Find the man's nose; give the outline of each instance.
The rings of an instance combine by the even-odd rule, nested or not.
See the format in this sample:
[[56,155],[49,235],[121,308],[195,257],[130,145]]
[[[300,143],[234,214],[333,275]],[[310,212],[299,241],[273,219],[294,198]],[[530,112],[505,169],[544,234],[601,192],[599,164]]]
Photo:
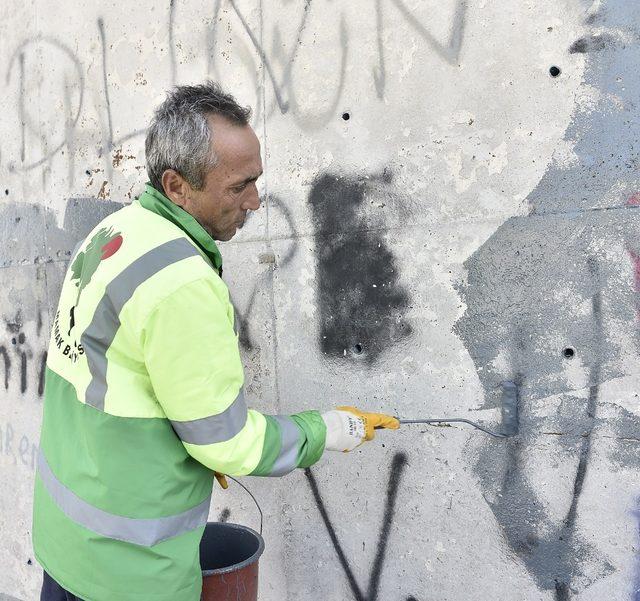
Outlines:
[[261,204],[261,199],[256,186],[253,183],[249,198],[244,205],[247,210],[258,210]]

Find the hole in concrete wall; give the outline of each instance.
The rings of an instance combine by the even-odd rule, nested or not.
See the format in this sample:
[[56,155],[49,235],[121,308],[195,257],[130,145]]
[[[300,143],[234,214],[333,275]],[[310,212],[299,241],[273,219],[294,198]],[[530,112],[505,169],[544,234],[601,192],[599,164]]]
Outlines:
[[561,72],[560,68],[556,66],[552,66],[551,68],[550,66],[549,72],[552,77],[557,77],[559,76]]
[[9,195],[9,190],[7,189],[5,189],[5,195]]
[[566,347],[563,351],[563,356],[566,358],[570,359],[574,357],[575,355],[575,349],[571,347]]
[[353,353],[358,355],[362,353],[363,352],[363,348],[362,344],[358,343],[356,343],[353,347]]
[[342,115],[343,120],[348,121],[350,118],[350,113],[348,112],[344,112]]
[[91,172],[88,170],[87,171],[86,169],[85,174],[89,176],[91,175]]

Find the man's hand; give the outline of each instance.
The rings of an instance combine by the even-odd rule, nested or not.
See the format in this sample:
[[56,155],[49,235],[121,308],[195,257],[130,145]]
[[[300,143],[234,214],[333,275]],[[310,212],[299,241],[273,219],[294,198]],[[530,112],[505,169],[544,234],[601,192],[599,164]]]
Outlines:
[[398,429],[400,425],[398,420],[394,417],[384,414],[363,412],[353,407],[339,407],[335,410],[322,414],[327,430],[325,449],[330,450],[347,452],[354,449],[364,442],[372,440],[375,435],[374,430],[382,428],[389,429]]
[[214,475],[215,477],[222,489],[226,490],[228,487],[228,483],[225,475],[218,472],[214,471]]

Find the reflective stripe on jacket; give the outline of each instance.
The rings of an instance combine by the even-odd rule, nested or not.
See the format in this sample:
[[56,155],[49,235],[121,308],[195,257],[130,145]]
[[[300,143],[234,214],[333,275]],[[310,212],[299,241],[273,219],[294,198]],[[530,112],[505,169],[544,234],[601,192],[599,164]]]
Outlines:
[[219,275],[222,260],[213,240],[193,218],[148,185],[140,200],[104,219],[89,235],[73,259],[65,278],[53,326],[47,364],[44,411],[34,498],[33,544],[36,556],[48,573],[63,587],[86,601],[196,601],[200,596],[199,542],[207,519],[212,487],[212,470],[234,475],[279,476],[317,462],[323,451],[326,427],[318,412],[310,411],[288,416],[268,416],[247,408],[242,388],[244,379],[228,290]]

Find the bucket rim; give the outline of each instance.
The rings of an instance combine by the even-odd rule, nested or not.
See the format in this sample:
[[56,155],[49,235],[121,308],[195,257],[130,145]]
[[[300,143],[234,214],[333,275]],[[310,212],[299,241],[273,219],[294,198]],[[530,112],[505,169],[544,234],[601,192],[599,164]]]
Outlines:
[[258,541],[258,549],[247,559],[239,563],[227,567],[207,570],[202,570],[202,576],[221,575],[240,570],[258,561],[265,549],[265,544],[263,536],[251,528],[243,525],[229,522],[207,522],[205,528],[210,525],[220,528],[229,528],[237,530],[243,530],[255,536]]

